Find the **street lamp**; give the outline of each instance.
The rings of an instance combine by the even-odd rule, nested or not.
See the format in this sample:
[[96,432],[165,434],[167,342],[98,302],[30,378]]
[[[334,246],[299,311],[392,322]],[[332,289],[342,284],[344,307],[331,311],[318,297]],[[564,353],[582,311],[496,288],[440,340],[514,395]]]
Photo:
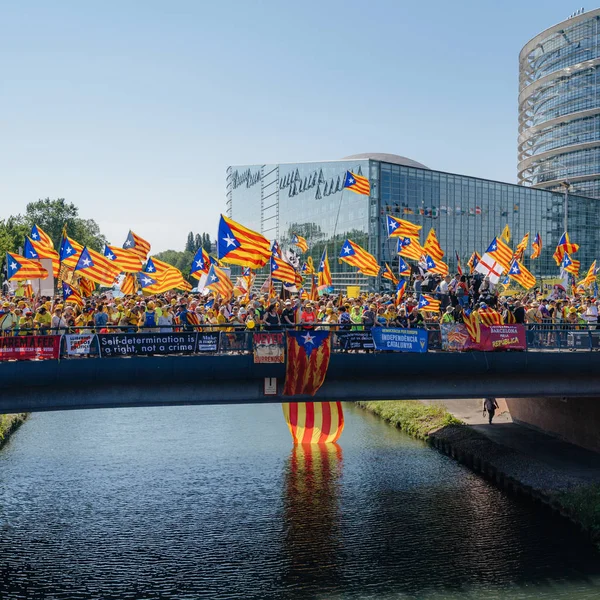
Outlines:
[[569,190],[571,186],[570,182],[567,180],[563,180],[560,185],[564,188],[564,212],[563,210],[564,218],[564,232],[567,232],[568,228],[568,196]]

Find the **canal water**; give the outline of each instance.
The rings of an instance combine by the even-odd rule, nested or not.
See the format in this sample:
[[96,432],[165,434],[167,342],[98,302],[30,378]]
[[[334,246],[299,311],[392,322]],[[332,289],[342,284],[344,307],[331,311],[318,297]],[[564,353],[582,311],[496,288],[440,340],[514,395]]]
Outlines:
[[0,599],[135,600],[220,598],[227,599],[512,599],[596,599],[600,597],[600,554],[568,524],[502,493],[455,462],[351,405],[345,406],[346,428],[337,448],[294,449],[279,405],[253,405],[80,411],[34,414],[0,453]]

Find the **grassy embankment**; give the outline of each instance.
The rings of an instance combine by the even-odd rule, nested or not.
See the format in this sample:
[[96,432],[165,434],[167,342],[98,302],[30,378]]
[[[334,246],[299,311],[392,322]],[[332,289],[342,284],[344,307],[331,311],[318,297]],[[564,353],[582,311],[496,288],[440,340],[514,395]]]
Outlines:
[[20,413],[16,414],[10,414],[0,415],[0,449],[7,442],[10,436],[27,418],[27,413]]
[[572,491],[555,493],[554,497],[569,511],[571,515],[589,531],[596,542],[600,544],[600,484],[589,486],[581,487]]
[[436,405],[426,405],[416,401],[405,400],[407,401],[361,401],[356,403],[361,407],[379,416],[386,421],[412,436],[421,439],[426,439],[430,433],[444,427],[455,425],[464,425],[461,421],[448,412],[444,406]]

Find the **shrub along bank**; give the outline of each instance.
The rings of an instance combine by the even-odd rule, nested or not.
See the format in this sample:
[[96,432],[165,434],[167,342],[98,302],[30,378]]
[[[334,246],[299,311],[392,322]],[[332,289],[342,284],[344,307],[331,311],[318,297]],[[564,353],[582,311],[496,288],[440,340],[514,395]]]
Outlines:
[[28,416],[27,413],[19,413],[17,414],[10,414],[0,415],[0,449],[7,442],[11,434],[18,429]]

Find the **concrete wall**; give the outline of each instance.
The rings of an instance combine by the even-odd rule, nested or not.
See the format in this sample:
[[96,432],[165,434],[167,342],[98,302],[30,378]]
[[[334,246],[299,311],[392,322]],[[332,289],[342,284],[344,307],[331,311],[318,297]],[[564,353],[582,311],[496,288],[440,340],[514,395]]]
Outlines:
[[514,421],[529,425],[559,437],[567,441],[600,453],[600,398],[583,397],[579,398],[543,398],[506,398],[507,405]]

